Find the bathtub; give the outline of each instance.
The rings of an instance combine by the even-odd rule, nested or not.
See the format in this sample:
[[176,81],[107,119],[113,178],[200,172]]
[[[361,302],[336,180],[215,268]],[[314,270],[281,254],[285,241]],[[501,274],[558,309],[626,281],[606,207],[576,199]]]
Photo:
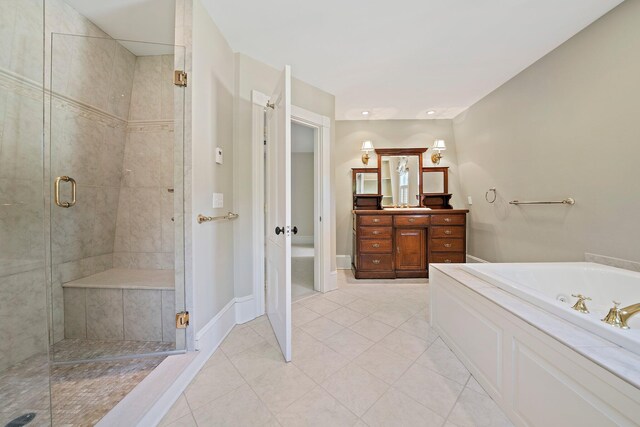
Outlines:
[[[578,262],[576,263],[509,263],[469,264],[462,266],[465,271],[505,291],[635,353],[640,355],[640,313],[628,320],[629,329],[624,331],[600,321],[613,305],[612,300],[620,301],[622,307],[640,302],[640,273],[592,263]],[[590,297],[592,301],[586,301],[590,314],[583,314],[571,308],[577,300],[571,294],[580,294]]]

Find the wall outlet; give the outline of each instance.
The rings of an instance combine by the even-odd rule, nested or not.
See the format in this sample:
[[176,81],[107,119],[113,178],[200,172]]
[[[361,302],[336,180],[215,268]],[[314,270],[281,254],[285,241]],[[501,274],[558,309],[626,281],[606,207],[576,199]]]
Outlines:
[[221,148],[217,146],[216,151],[216,157],[215,159],[217,164],[223,164],[223,152]]
[[224,207],[223,198],[223,193],[213,193],[213,200],[212,207],[215,208],[222,208]]

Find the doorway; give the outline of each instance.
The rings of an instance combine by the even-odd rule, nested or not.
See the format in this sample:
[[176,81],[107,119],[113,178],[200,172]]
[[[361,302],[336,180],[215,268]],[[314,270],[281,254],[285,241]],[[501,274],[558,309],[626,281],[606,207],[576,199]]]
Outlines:
[[317,171],[316,165],[317,149],[317,129],[305,125],[294,121],[291,125],[291,138],[292,142],[291,157],[291,169],[292,223],[297,231],[292,237],[291,267],[292,271],[292,300],[295,301],[313,295],[317,290],[315,269],[316,270],[315,213],[317,209],[316,197]]

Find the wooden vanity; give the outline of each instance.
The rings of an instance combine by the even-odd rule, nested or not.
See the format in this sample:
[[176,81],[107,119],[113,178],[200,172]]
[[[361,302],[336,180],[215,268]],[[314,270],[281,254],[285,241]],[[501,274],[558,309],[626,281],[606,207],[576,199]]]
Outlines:
[[352,269],[356,278],[413,278],[428,277],[428,263],[464,263],[466,250],[466,215],[469,210],[442,209],[434,210],[414,209],[409,208],[389,210],[353,210],[353,244]]

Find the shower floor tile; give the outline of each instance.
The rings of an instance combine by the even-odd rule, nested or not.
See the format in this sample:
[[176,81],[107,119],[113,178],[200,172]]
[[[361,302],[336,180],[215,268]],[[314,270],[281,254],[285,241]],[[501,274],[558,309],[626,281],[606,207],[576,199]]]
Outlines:
[[175,343],[148,341],[119,341],[97,340],[71,339],[65,339],[53,345],[52,350],[52,359],[56,362],[74,361],[131,355],[139,355],[170,351],[175,350]]

